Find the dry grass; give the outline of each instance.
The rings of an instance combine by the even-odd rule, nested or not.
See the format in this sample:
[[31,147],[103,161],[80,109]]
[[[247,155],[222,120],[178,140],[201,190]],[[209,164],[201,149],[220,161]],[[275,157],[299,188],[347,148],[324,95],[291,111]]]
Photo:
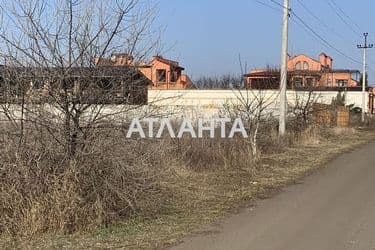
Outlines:
[[5,147],[0,150],[1,159],[0,166],[0,234],[18,237],[28,237],[50,232],[69,233],[94,229],[137,216],[150,217],[159,212],[167,203],[168,193],[161,184],[170,168],[166,167],[171,161],[168,157],[168,148],[161,149],[162,142],[149,142],[134,140],[122,140],[125,136],[122,130],[107,130],[101,129],[78,155],[73,159],[67,160],[63,149],[45,136],[42,144],[38,138],[38,134],[29,133],[25,143],[20,147],[16,134],[2,134],[2,140],[6,142]]
[[[0,248],[51,249],[67,248],[72,249],[93,249],[114,248],[137,249],[153,249],[176,243],[184,236],[193,232],[201,225],[215,221],[234,209],[255,199],[267,197],[279,188],[292,183],[319,167],[336,155],[375,138],[373,130],[358,131],[353,129],[308,129],[303,132],[289,135],[291,144],[287,147],[278,143],[277,138],[268,134],[266,138],[262,138],[264,145],[272,145],[272,148],[262,147],[263,153],[256,162],[249,155],[249,149],[245,141],[238,139],[232,144],[227,141],[194,140],[172,141],[162,140],[154,144],[137,141],[130,145],[119,144],[116,150],[111,142],[108,149],[102,143],[100,149],[108,153],[115,162],[127,165],[112,173],[107,172],[103,177],[109,182],[119,183],[119,176],[128,176],[128,186],[119,186],[114,189],[129,197],[135,196],[127,190],[137,190],[133,210],[120,199],[119,203],[113,203],[119,196],[112,196],[108,187],[100,185],[99,197],[113,206],[104,210],[102,204],[100,209],[95,210],[95,203],[84,201],[85,206],[76,205],[77,198],[65,194],[81,194],[80,192],[64,191],[50,196],[49,210],[39,207],[44,213],[27,214],[28,221],[21,223],[32,228],[42,228],[44,233],[35,237],[31,234],[13,236],[6,234],[0,239]],[[77,225],[86,225],[82,229],[78,227],[72,234],[64,234],[64,230],[46,230],[44,221],[40,222],[41,215],[47,218],[59,218],[55,211],[62,211],[61,207],[52,204],[65,203],[64,209],[68,203],[74,213],[82,212],[75,216]],[[111,164],[103,164],[104,159],[97,165],[97,158],[92,155],[80,163],[85,166],[97,166],[92,169],[68,170],[67,180],[78,173],[91,177],[86,181],[80,180],[87,188],[99,175],[94,173],[106,165],[108,171],[115,171]],[[127,170],[141,169],[140,175],[132,176]],[[103,210],[112,215],[103,225]],[[128,208],[123,216],[118,212],[121,206]],[[140,176],[142,180],[141,188],[134,189]],[[145,164],[139,169],[139,159],[148,159],[140,161]],[[131,157],[137,152],[144,152],[136,157]],[[28,207],[27,211],[39,211],[34,209]],[[94,221],[89,228],[87,221]],[[29,228],[18,229],[29,232]],[[108,200],[103,199],[109,194]],[[204,164],[210,165],[204,169]],[[126,147],[130,152],[125,152]],[[103,134],[103,138],[109,135]],[[150,168],[155,170],[150,172]],[[110,193],[100,193],[105,191]]]

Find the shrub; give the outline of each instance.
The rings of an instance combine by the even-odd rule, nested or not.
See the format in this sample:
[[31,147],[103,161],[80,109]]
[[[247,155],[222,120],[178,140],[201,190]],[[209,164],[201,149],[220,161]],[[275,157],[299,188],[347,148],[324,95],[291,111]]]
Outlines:
[[67,162],[63,150],[57,145],[53,145],[53,140],[45,138],[43,145],[39,144],[34,133],[29,134],[27,141],[20,150],[16,137],[3,135],[2,140],[7,142],[0,152],[1,157],[0,168],[0,233],[7,233],[12,235],[41,233],[48,231],[58,231],[69,232],[107,225],[137,215],[152,216],[165,205],[168,192],[161,185],[161,179],[166,176],[168,156],[168,149],[163,146],[163,141],[155,142],[131,140],[126,140],[121,130],[111,130],[101,129],[74,161]]

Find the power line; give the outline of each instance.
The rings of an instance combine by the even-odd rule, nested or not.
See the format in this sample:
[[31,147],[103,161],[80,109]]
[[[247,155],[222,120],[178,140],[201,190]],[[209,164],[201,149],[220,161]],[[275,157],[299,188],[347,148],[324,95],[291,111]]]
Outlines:
[[280,7],[284,9],[285,7],[286,9],[286,7],[277,1],[273,0],[269,0]]
[[[340,19],[352,32],[358,36],[360,36],[360,32],[359,32],[352,27],[346,19],[346,18],[352,20],[347,14],[345,14],[341,8],[335,3],[331,0],[328,0],[327,2],[330,7],[336,14]],[[341,13],[340,13],[336,10],[339,9]]]
[[307,29],[316,37],[320,40],[327,46],[335,51],[340,55],[355,63],[360,64],[362,63],[357,60],[355,59],[350,56],[346,55],[345,53],[338,49],[330,43],[324,38],[319,34],[309,25],[300,17],[294,12],[292,12],[292,13],[306,29]]
[[[345,54],[345,53],[338,49],[330,43],[317,32],[300,17],[297,15],[295,11],[290,10],[291,12],[303,26],[311,33],[317,38],[324,43],[324,45],[332,49],[338,53],[340,55],[355,63],[360,64],[362,63],[352,57]],[[269,0],[272,2],[278,5],[283,7],[281,4],[274,0]]]
[[[349,14],[348,14],[333,0],[329,0],[328,3],[330,6],[336,13],[340,18],[355,34],[359,34],[360,37],[361,35],[361,29],[362,29]],[[349,25],[347,21],[338,13],[337,13],[336,9],[345,17],[353,24],[353,26]],[[367,67],[371,72],[375,74],[375,70],[372,67],[368,66]],[[358,30],[356,32],[353,28],[354,25]],[[373,63],[374,62],[370,59],[369,59],[367,60]],[[369,38],[372,38],[371,34],[370,36],[369,34]],[[373,40],[375,39],[370,39]],[[297,0],[299,1],[301,0]]]
[[[321,41],[323,45],[333,50],[339,55],[354,63],[361,65],[362,63],[358,60],[357,60],[343,52],[343,51],[337,48],[328,41],[308,24],[294,11],[290,9],[289,8],[290,13],[295,17],[298,22],[295,22],[299,25],[306,31],[311,34],[320,41]],[[283,5],[278,2],[274,0],[268,0],[270,1],[276,5],[280,7],[285,8]],[[263,2],[265,6],[266,6],[275,10],[275,7],[270,5]],[[369,69],[375,73],[375,70],[368,66]],[[259,4],[262,1],[256,0]],[[277,10],[280,11],[280,9]]]
[[[336,13],[340,18],[349,28],[351,30],[360,37],[362,37],[362,27],[360,27],[356,21],[348,14],[333,0],[330,0],[327,2],[330,6]],[[370,33],[369,38],[373,41],[375,41],[371,35]],[[347,21],[350,21],[353,25],[354,26],[349,25]],[[338,14],[336,10],[338,10],[342,15]],[[358,29],[354,31],[353,27],[353,26]],[[346,18],[347,20],[344,19]]]
[[[323,26],[328,30],[334,34],[341,39],[343,39],[349,41],[346,38],[339,33],[335,31],[335,29],[326,24],[323,20],[316,15],[313,11],[304,4],[301,0],[297,0],[297,1],[305,10],[307,12]],[[350,42],[352,42],[351,40]]]
[[282,11],[280,10],[282,9],[279,9],[267,3],[263,2],[259,0],[254,0],[256,3],[257,1],[257,3],[269,8],[278,12]]
[[[323,26],[327,28],[327,29],[338,37],[346,41],[347,42],[352,43],[352,41],[351,41],[339,33],[335,31],[335,29],[326,24],[324,21],[311,11],[311,9],[306,6],[303,2],[302,0],[297,0],[298,3],[313,17]],[[350,20],[351,20],[354,25],[360,29],[360,28],[356,22],[347,14],[345,13],[343,9],[339,7],[336,3],[331,0],[340,11],[342,13]],[[374,64],[372,60],[369,57],[368,61],[372,62]],[[375,75],[375,72],[372,68],[368,68],[372,71],[373,71]]]
[[328,0],[345,16],[346,17],[351,21],[353,25],[357,27],[358,31],[359,30],[363,29],[348,15],[334,0]]

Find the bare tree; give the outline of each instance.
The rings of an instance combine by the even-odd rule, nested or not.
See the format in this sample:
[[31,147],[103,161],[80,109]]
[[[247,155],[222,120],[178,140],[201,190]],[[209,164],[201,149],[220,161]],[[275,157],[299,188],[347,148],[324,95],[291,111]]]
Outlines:
[[229,74],[225,74],[219,77],[218,76],[214,77],[201,77],[199,78],[194,82],[196,86],[200,89],[238,89],[244,87],[243,84],[243,77]]
[[[106,57],[117,51],[125,52],[137,60],[141,60],[151,53],[157,43],[152,39],[155,35],[151,29],[154,18],[154,6],[149,6],[138,0],[119,0],[109,1],[89,0],[85,1],[75,0],[58,1],[36,0],[27,1],[23,0],[7,1],[3,0],[0,4],[2,8],[2,24],[0,30],[1,57],[4,65],[1,69],[2,104],[4,116],[17,127],[22,136],[25,122],[53,135],[57,143],[63,147],[69,159],[74,157],[78,149],[83,151],[86,139],[90,137],[90,133],[101,123],[113,120],[115,116],[123,118],[132,111],[147,101],[147,81],[135,67],[100,67],[95,64],[95,59]],[[115,106],[110,104],[121,104]]]
[[[252,157],[255,159],[259,156],[259,151],[258,142],[261,126],[268,122],[272,121],[272,114],[274,110],[272,109],[272,105],[274,105],[277,98],[278,93],[271,90],[267,90],[270,83],[266,79],[264,82],[264,88],[255,88],[233,89],[233,93],[237,96],[233,101],[225,103],[222,112],[223,116],[228,116],[232,118],[240,117],[245,123],[249,137],[248,141],[250,145]],[[241,85],[244,86],[244,83]]]
[[295,102],[288,105],[290,108],[289,112],[289,116],[292,116],[295,127],[294,130],[302,131],[309,125],[311,125],[313,112],[314,104],[318,103],[320,96],[316,93],[315,93],[313,88],[307,88],[302,91],[295,91]]

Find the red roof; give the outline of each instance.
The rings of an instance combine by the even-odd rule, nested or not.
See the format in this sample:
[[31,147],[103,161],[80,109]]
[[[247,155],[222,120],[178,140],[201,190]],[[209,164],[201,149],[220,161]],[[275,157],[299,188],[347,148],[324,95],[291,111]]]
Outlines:
[[164,57],[159,56],[155,56],[154,59],[155,60],[157,60],[161,62],[176,68],[178,68],[182,70],[184,70],[184,68],[180,66],[179,67],[179,63],[175,61],[163,58]]

